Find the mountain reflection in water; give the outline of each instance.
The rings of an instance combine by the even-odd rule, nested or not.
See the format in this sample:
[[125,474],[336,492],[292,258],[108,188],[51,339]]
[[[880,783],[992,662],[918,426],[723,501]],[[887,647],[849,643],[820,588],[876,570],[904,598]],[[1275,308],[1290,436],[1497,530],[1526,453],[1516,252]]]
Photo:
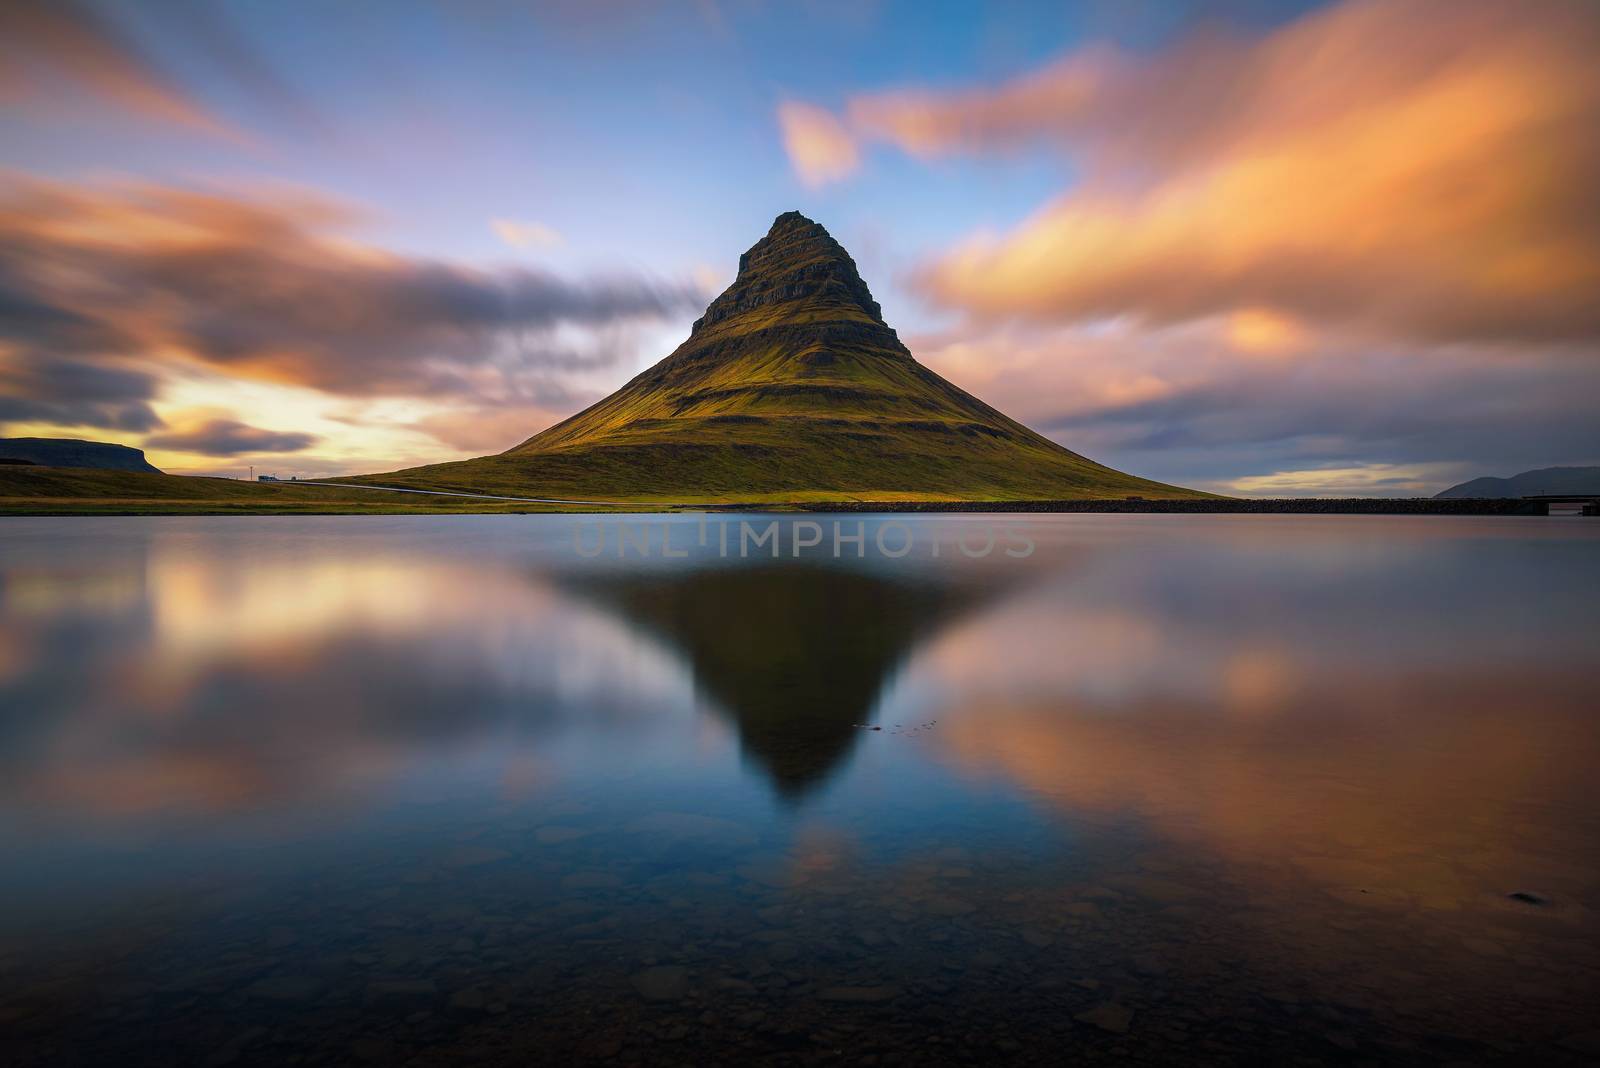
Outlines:
[[[1033,557],[864,559],[580,558],[569,517],[11,520],[0,539],[0,1005],[0,1060],[7,1064],[338,1061],[838,1059],[1057,1062],[1062,1052],[1164,1063],[1375,1060],[1583,1062],[1600,972],[1600,790],[1591,658],[1600,528],[1577,521],[1301,517],[1019,516],[1038,548]],[[967,519],[910,519],[923,545]]]
[[938,573],[915,582],[847,567],[829,567],[802,561],[787,566],[764,564],[571,581],[566,587],[680,652],[711,705],[735,725],[743,749],[783,797],[798,799],[836,768],[872,720],[885,685],[921,642],[961,615],[1002,592],[1008,576],[996,574],[990,584],[941,581]]

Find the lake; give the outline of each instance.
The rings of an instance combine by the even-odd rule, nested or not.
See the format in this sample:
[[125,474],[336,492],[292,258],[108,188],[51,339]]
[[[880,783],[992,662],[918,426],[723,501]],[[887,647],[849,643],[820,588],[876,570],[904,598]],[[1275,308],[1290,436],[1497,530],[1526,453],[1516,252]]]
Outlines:
[[0,520],[0,1060],[7,1064],[558,1063],[1047,1063],[1101,1059],[1153,1063],[1592,1063],[1600,1051],[1600,713],[1596,672],[1600,523],[1580,519],[1333,516],[1044,516],[744,517],[648,517],[645,527],[581,516],[96,518]]

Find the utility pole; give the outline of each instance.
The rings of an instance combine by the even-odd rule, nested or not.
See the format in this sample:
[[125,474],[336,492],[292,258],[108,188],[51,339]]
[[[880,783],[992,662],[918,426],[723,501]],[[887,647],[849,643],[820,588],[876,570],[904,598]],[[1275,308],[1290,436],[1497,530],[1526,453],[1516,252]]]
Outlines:
[[249,473],[250,471],[249,480],[254,482],[254,470],[253,465],[249,465]]

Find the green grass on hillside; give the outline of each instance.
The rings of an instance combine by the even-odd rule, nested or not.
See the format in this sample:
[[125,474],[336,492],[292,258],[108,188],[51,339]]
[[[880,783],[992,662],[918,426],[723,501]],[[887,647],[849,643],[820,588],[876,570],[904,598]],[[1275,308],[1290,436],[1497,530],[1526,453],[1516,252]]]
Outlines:
[[[975,447],[965,456],[953,449],[936,452],[914,446],[886,457],[889,435],[879,435],[870,451],[849,441],[805,447],[753,442],[747,433],[738,440],[715,444],[643,443],[554,451],[538,455],[508,454],[352,479],[360,483],[513,495],[521,494],[654,503],[809,503],[833,501],[993,501],[1087,499],[1135,496],[1158,499],[1206,496],[1084,464],[1074,465],[1030,450],[986,451]],[[769,424],[761,429],[775,435],[782,432]]]
[[503,454],[352,479],[361,483],[523,495],[688,503],[857,501],[862,500],[1015,500],[1113,497],[1184,498],[1206,495],[1125,474],[1072,453],[999,413],[900,354],[836,343],[823,348],[775,341],[712,364],[659,365],[590,409]]

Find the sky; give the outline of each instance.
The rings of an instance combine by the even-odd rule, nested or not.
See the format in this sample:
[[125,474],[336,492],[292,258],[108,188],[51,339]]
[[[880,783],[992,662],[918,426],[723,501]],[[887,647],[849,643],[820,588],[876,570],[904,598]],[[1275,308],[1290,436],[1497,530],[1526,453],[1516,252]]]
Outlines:
[[1468,478],[1600,459],[1600,64],[1600,5],[1591,0],[1373,0],[1019,4],[602,0],[406,2],[0,0],[0,434],[122,441],[173,473],[315,475],[378,471],[505,450],[598,399],[671,351],[778,213],[796,208],[821,223],[852,253],[889,320],[921,362],[1073,450],[1138,475],[1236,495],[1423,496]]

